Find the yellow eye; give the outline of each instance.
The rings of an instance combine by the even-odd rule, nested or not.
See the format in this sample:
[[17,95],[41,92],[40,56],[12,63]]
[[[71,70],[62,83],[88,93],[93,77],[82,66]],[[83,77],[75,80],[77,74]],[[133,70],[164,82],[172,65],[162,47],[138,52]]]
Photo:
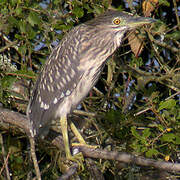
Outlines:
[[121,21],[121,20],[117,18],[113,20],[113,22],[115,25],[119,25]]

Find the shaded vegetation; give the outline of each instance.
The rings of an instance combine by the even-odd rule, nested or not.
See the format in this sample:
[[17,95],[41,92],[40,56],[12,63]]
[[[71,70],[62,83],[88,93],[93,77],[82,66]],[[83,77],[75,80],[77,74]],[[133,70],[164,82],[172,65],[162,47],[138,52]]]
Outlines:
[[[99,81],[88,97],[83,101],[79,107],[83,111],[95,113],[96,116],[86,116],[75,114],[70,117],[76,121],[83,127],[85,139],[92,144],[97,144],[108,150],[117,150],[156,159],[161,159],[172,162],[180,162],[180,75],[180,26],[178,1],[157,0],[135,1],[112,1],[105,0],[101,1],[95,0],[91,1],[81,0],[65,1],[61,0],[49,1],[18,1],[14,0],[8,1],[0,1],[0,101],[2,106],[17,111],[21,113],[25,113],[32,88],[37,76],[51,51],[68,31],[74,26],[84,22],[100,14],[112,6],[118,9],[151,17],[160,20],[151,27],[146,27],[127,34],[122,47],[109,59]],[[1,134],[4,140],[0,143],[5,147],[5,156],[7,159],[9,171],[14,179],[24,179],[34,176],[33,166],[30,162],[29,145],[27,137],[11,130],[7,132],[2,129]],[[57,179],[68,166],[63,162],[64,158],[63,153],[53,147],[48,147],[42,144],[37,144],[37,155],[43,179]],[[140,179],[141,176],[147,176],[147,170],[151,179],[156,170],[149,168],[145,168],[134,165],[123,165],[117,162],[96,160],[96,163],[106,179]],[[0,158],[0,179],[6,179],[6,172],[4,166],[4,159]],[[80,177],[87,179],[91,177],[86,164],[85,171],[80,173]],[[0,152],[0,157],[4,156],[1,147]],[[177,178],[180,174],[176,174]]]

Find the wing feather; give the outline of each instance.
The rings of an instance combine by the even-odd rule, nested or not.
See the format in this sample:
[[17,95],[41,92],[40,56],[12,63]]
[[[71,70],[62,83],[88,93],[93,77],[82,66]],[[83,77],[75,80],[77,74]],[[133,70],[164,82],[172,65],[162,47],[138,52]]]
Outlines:
[[71,95],[72,92],[76,87],[82,76],[82,71],[78,69],[79,61],[78,57],[75,55],[71,56],[74,52],[75,54],[73,44],[65,44],[66,40],[65,38],[53,51],[50,56],[40,74],[35,86],[29,105],[27,112],[29,118],[33,127],[34,135],[43,134],[43,135],[47,133],[52,120],[55,116],[55,114],[60,104],[67,96]]

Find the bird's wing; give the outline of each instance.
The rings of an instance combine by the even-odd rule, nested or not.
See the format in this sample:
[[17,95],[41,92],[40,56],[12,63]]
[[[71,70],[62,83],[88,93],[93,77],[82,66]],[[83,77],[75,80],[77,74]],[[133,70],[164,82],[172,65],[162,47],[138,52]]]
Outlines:
[[29,106],[27,110],[27,114],[33,127],[34,135],[43,134],[47,134],[51,121],[54,117],[54,115],[60,104],[65,97],[69,96],[76,87],[82,76],[83,72],[78,69],[79,62],[78,57],[74,56],[72,52],[74,47],[70,45],[66,48],[61,44],[53,50],[40,75],[36,83],[31,100],[30,101]]

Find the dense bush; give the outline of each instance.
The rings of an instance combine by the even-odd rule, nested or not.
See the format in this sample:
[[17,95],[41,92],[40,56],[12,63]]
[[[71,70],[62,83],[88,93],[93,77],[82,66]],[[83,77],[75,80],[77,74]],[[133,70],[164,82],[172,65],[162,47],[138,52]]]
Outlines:
[[[69,1],[58,0],[52,1],[21,1],[13,0],[7,1],[5,0],[0,2],[0,102],[4,107],[25,113],[31,90],[37,76],[51,51],[68,31],[74,26],[84,22],[102,13],[111,6],[121,11],[123,10],[143,16],[151,16],[159,21],[150,27],[152,28],[138,29],[134,32],[127,34],[122,47],[110,58],[95,88],[79,107],[84,111],[95,113],[95,117],[78,116],[78,118],[87,120],[86,129],[84,132],[89,142],[100,145],[100,147],[110,150],[118,150],[156,159],[161,159],[172,162],[178,162],[180,151],[180,66],[180,56],[179,47],[180,31],[179,8],[176,0],[171,1],[163,0],[129,1],[110,1],[106,0],[100,1],[75,0]],[[32,169],[29,163],[28,146],[28,140],[16,133],[11,131],[7,132],[2,132],[5,147],[5,151],[9,157],[8,162],[10,171],[15,179],[26,179],[28,174]],[[62,165],[59,163],[60,155],[54,149],[50,148],[43,150],[43,147],[37,147],[38,151],[38,159],[40,159],[40,168],[43,173],[44,179],[56,179],[61,173],[60,169]],[[144,171],[135,165],[121,169],[117,172],[119,166],[114,162],[97,160],[97,164],[107,179],[128,179],[128,178],[137,176]],[[0,158],[0,174],[1,178],[5,177],[5,171],[2,172],[4,163],[3,158]],[[80,175],[87,179],[88,173],[86,170]],[[0,154],[2,157],[2,152],[0,149]]]

